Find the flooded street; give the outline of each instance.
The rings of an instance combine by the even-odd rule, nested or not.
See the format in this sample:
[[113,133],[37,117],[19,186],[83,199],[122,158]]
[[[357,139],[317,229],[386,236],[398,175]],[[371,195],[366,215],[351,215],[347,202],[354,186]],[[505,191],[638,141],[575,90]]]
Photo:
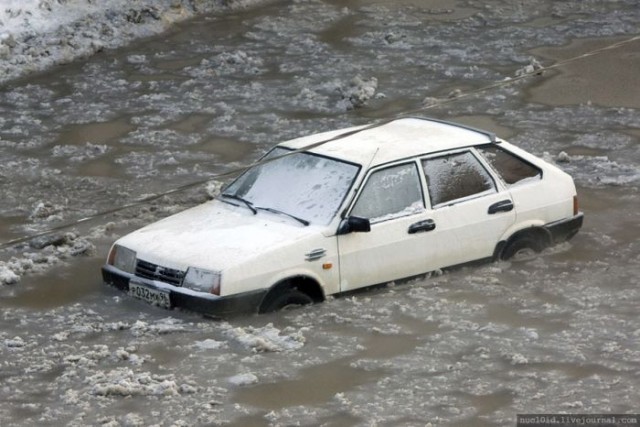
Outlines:
[[[574,177],[586,224],[575,238],[529,261],[495,263],[444,272],[284,313],[213,320],[185,311],[168,311],[136,301],[102,283],[100,269],[113,240],[149,222],[207,200],[227,177],[96,218],[46,237],[0,249],[0,425],[213,426],[514,426],[517,413],[638,413],[640,398],[640,131],[640,40],[507,84],[530,65],[550,65],[639,35],[640,11],[636,0],[584,1],[305,0],[280,1],[234,13],[201,16],[174,26],[171,32],[0,85],[0,243],[29,235],[232,171],[257,159],[276,143],[297,136],[364,123],[437,104],[416,114],[482,127],[559,166]],[[496,82],[506,83],[487,91],[455,98]]]

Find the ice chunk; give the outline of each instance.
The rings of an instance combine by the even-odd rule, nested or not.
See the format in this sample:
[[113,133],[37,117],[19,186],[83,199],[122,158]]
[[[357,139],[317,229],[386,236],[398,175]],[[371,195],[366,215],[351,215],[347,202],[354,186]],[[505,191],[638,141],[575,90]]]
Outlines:
[[227,344],[221,341],[217,341],[212,339],[206,339],[202,341],[196,341],[193,345],[193,347],[204,350],[211,350],[218,349],[223,347]]
[[20,348],[25,346],[25,342],[24,341],[21,337],[17,336],[12,339],[8,339],[4,340],[4,343],[6,347],[13,348]]
[[367,79],[357,74],[346,87],[340,88],[342,99],[339,103],[340,106],[348,110],[365,106],[370,99],[375,95],[378,85],[378,80],[374,76]]
[[91,385],[91,394],[101,396],[124,396],[147,395],[153,395],[176,396],[185,390],[177,385],[173,375],[167,375],[163,376],[155,375],[145,372],[134,373],[131,369],[125,368],[118,368],[108,372],[99,372],[94,375],[87,378],[86,382]]
[[297,350],[304,346],[305,339],[300,330],[289,335],[281,335],[281,331],[274,327],[271,323],[261,328],[247,327],[245,328],[241,327],[230,329],[226,333],[229,337],[238,342],[246,348],[256,352],[278,352],[290,350]]
[[0,284],[5,285],[10,285],[15,284],[19,282],[20,278],[14,271],[5,266],[0,266]]
[[258,379],[256,375],[252,373],[241,373],[243,374],[238,374],[229,378],[228,381],[232,384],[237,386],[241,386],[254,384],[258,382]]

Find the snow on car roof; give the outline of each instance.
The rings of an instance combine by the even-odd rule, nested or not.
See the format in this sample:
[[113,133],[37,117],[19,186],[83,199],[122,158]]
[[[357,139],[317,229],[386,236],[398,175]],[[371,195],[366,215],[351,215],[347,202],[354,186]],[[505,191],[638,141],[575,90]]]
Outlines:
[[[312,148],[307,151],[360,164],[373,166],[404,158],[495,141],[495,136],[491,133],[457,124],[433,119],[419,118],[402,118],[373,127],[367,125],[326,132],[299,138],[282,143],[281,146],[296,149],[302,149],[307,146],[324,141],[328,142]],[[359,130],[364,129],[343,138],[332,140],[342,134]]]

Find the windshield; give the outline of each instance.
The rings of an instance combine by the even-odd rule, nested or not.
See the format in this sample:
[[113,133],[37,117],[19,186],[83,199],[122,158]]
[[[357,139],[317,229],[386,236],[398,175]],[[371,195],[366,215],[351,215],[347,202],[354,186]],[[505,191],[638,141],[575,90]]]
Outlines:
[[[357,165],[307,153],[295,153],[251,168],[225,189],[225,194],[241,197],[256,207],[273,209],[318,224],[327,225],[335,215],[348,191],[359,170]],[[290,151],[279,147],[272,150],[264,159],[276,158]]]

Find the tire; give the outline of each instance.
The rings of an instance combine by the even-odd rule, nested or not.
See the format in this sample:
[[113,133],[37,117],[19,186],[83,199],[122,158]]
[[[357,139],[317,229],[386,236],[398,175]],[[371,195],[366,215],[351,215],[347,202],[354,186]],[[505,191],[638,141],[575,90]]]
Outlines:
[[314,302],[310,296],[294,288],[289,288],[277,292],[274,296],[268,296],[261,306],[260,312],[265,313],[290,310],[304,305],[308,305]]
[[502,253],[501,258],[503,260],[525,261],[532,258],[543,250],[544,246],[540,239],[533,236],[522,236],[515,239],[507,244]]

